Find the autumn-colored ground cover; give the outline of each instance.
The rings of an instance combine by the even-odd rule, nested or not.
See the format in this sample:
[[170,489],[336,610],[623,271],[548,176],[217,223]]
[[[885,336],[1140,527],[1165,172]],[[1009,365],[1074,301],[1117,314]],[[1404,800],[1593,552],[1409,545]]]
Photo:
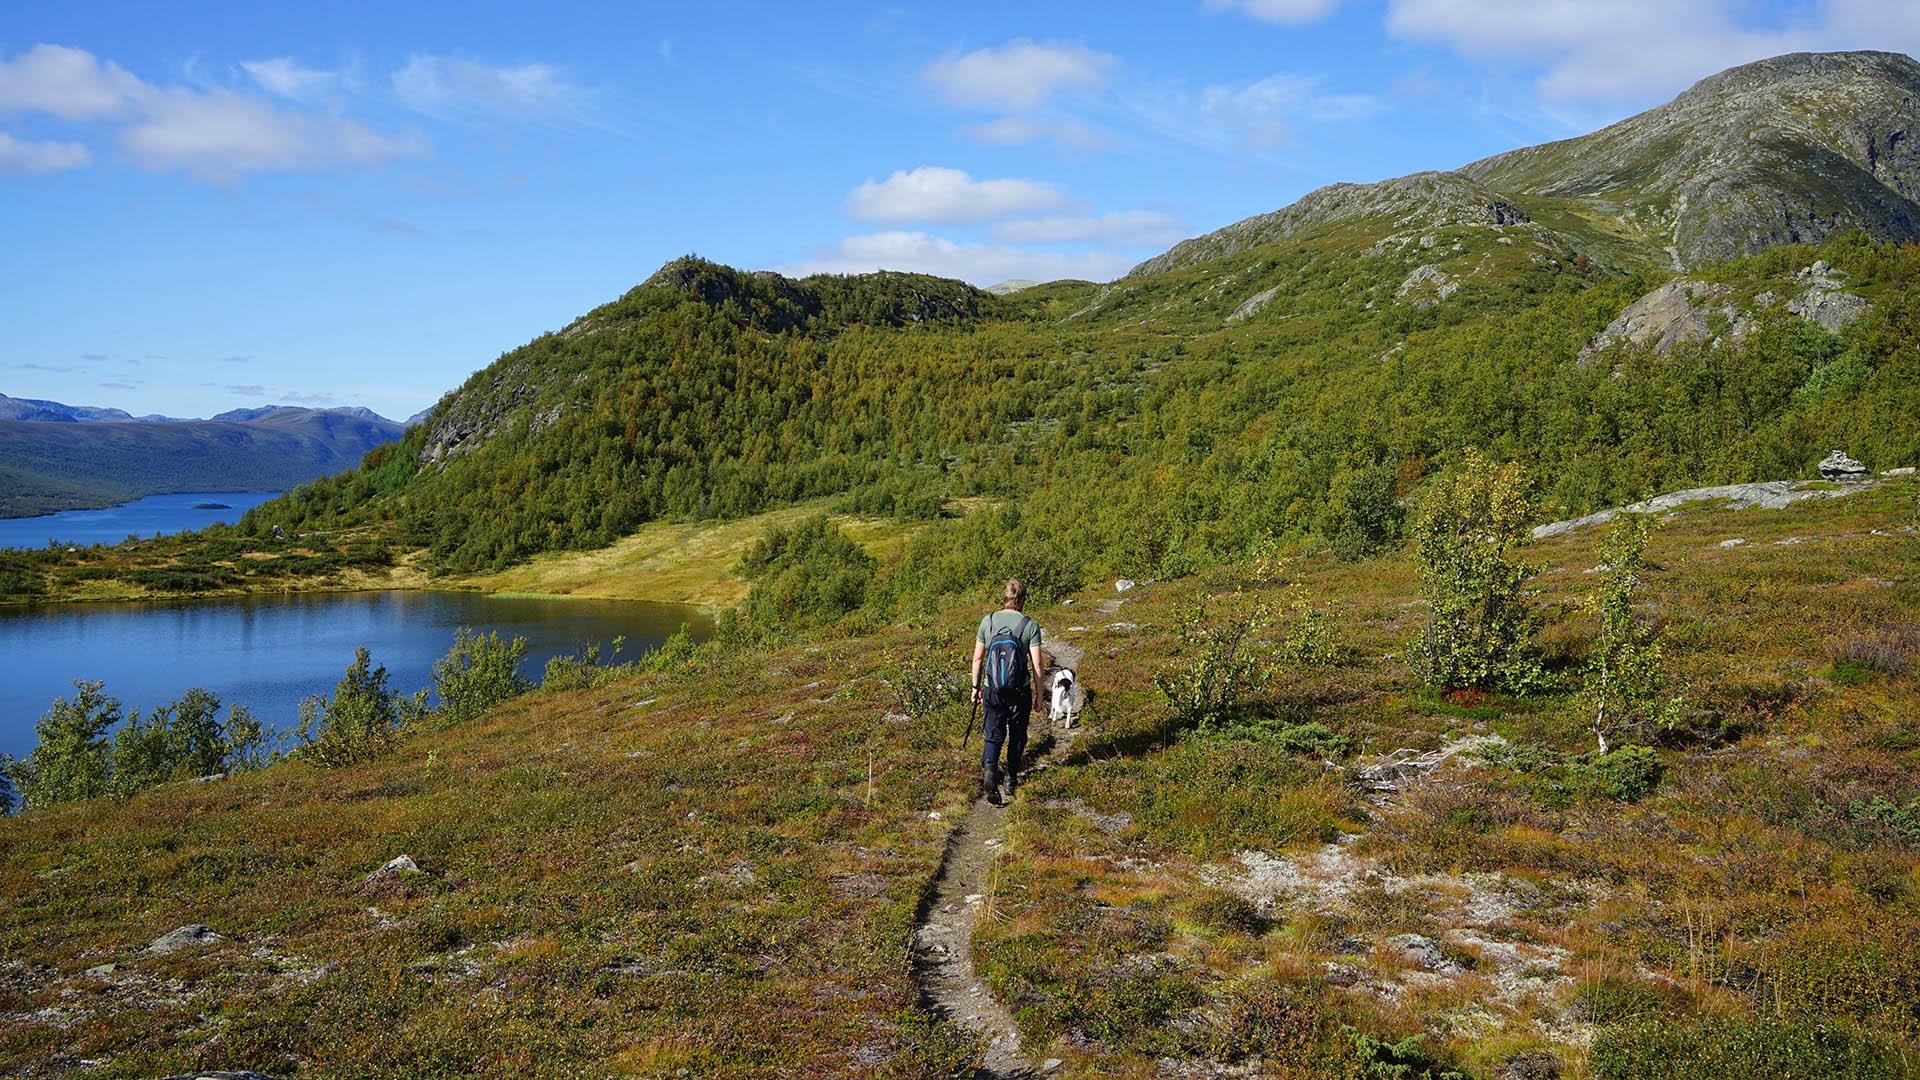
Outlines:
[[[1036,614],[1086,651],[1080,675],[1096,692],[1072,758],[1023,787],[975,946],[986,982],[1013,1007],[1032,1058],[1060,1057],[1060,1076],[1205,1075],[1224,1067],[1277,1076],[1905,1076],[1920,1062],[1920,728],[1916,728],[1920,560],[1910,481],[1775,512],[1684,509],[1654,534],[1644,602],[1667,627],[1669,656],[1694,718],[1658,749],[1655,775],[1615,776],[1583,759],[1592,737],[1571,693],[1440,697],[1420,688],[1401,655],[1423,619],[1408,558],[1232,565],[1117,595],[1103,586]],[[965,709],[905,717],[893,691],[928,654],[957,667],[978,611],[960,607],[907,627],[832,630],[788,647],[704,650],[690,665],[576,693],[532,693],[462,727],[417,733],[381,762],[330,771],[291,761],[254,773],[0,819],[0,1074],[142,1076],[219,1066],[298,1076],[947,1075],[966,1068],[972,1041],[923,1014],[907,961],[911,927],[973,773],[957,743]],[[1233,726],[1206,734],[1171,726],[1152,676],[1182,658],[1174,621],[1201,594],[1225,614],[1264,598],[1284,604],[1299,586],[1336,629],[1335,663],[1280,672]],[[1595,530],[1533,546],[1548,668],[1570,682],[1587,644]],[[1361,772],[1402,747],[1429,754],[1452,746],[1456,755],[1378,789]],[[147,943],[194,922],[222,938],[159,955]],[[367,876],[404,853],[425,872]]]

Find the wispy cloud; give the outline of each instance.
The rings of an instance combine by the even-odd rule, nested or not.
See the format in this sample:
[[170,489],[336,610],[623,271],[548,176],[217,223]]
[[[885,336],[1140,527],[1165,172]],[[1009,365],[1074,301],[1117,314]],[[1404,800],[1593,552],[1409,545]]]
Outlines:
[[559,67],[541,63],[499,66],[457,57],[415,55],[391,79],[394,92],[403,104],[426,115],[447,118],[468,118],[484,115],[501,115],[532,119],[581,118],[591,95],[570,81]]
[[1061,147],[1079,150],[1116,150],[1123,144],[1117,137],[1077,120],[1048,121],[1019,116],[1007,116],[990,121],[968,125],[962,128],[963,133],[977,141],[995,145],[1014,145],[1048,142]]
[[305,102],[321,99],[353,89],[356,81],[347,69],[330,70],[308,67],[289,57],[283,56],[243,62],[239,65],[260,88],[272,94],[295,101]]
[[1213,84],[1194,90],[1174,84],[1140,87],[1122,96],[1125,106],[1162,136],[1205,149],[1227,152],[1263,152],[1288,144],[1301,122],[1324,122],[1350,119],[1383,111],[1387,103],[1370,94],[1322,92],[1322,76],[1284,71],[1244,84]]
[[992,234],[996,240],[1012,243],[1097,243],[1128,247],[1163,247],[1184,238],[1188,232],[1179,220],[1162,212],[1147,210],[1112,211],[1098,216],[1064,216],[1032,218],[1002,222],[993,227]]
[[921,78],[938,88],[948,102],[961,106],[1014,113],[1032,110],[1065,90],[1094,90],[1106,85],[1119,63],[1118,57],[1075,44],[1038,44],[1020,39],[999,47],[949,55],[926,65]]
[[1280,24],[1297,24],[1318,20],[1332,13],[1339,5],[1340,0],[1205,0],[1205,7],[1210,10],[1234,10],[1263,21]]
[[92,161],[92,154],[84,144],[74,142],[38,141],[17,138],[0,131],[0,173],[46,174],[83,167]]

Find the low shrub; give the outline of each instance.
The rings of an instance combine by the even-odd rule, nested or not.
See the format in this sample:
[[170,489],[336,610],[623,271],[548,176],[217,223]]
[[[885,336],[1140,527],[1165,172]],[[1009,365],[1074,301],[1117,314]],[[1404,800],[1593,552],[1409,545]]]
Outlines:
[[1256,904],[1239,895],[1219,889],[1206,889],[1182,904],[1184,916],[1194,924],[1219,933],[1235,933],[1258,936],[1267,930],[1268,921]]
[[1871,799],[1854,801],[1846,807],[1845,813],[1849,821],[1856,825],[1880,831],[1903,844],[1920,846],[1920,799],[1910,800],[1903,805],[1881,796],[1875,796]]
[[432,684],[439,703],[434,711],[436,721],[448,724],[464,723],[476,718],[496,705],[531,689],[533,684],[518,672],[527,652],[527,638],[517,636],[504,641],[493,631],[478,635],[470,627],[458,627],[452,647],[432,668]]
[[1596,1038],[1588,1063],[1598,1080],[1691,1080],[1702,1077],[1766,1077],[1775,1080],[1910,1080],[1913,1073],[1896,1047],[1884,1039],[1848,1025],[1810,1020],[1758,1018],[1719,1018],[1690,1025],[1677,1024],[1668,1019],[1646,1020],[1604,1028]]
[[1577,771],[1593,781],[1605,793],[1620,801],[1633,802],[1649,794],[1657,787],[1663,770],[1657,751],[1648,746],[1623,746],[1589,758],[1577,765]]
[[1187,1052],[1215,1061],[1236,1062],[1258,1057],[1271,1066],[1296,1067],[1326,1064],[1332,1027],[1327,997],[1321,987],[1288,985],[1267,977],[1258,977],[1235,984],[1206,1010],[1207,1023],[1194,1032]]
[[1895,678],[1905,674],[1911,668],[1911,657],[1920,650],[1920,626],[1908,625],[1846,635],[1829,642],[1828,651],[1832,666],[1829,671],[1830,680],[1843,685],[1860,685],[1881,677]]
[[929,651],[895,664],[886,681],[894,711],[916,719],[923,719],[965,699],[967,687],[964,679],[960,677],[935,652]]

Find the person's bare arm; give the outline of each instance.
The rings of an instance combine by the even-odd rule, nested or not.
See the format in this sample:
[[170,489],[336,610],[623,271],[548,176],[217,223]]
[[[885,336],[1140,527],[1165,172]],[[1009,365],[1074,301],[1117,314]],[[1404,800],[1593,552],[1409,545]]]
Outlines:
[[976,640],[971,663],[970,685],[971,689],[971,701],[978,704],[982,699],[982,693],[980,687],[980,672],[986,645]]
[[1033,674],[1031,679],[1033,703],[1032,710],[1037,713],[1042,706],[1045,669],[1043,661],[1042,646],[1037,643],[1030,647],[1030,655],[1031,663],[1030,670]]

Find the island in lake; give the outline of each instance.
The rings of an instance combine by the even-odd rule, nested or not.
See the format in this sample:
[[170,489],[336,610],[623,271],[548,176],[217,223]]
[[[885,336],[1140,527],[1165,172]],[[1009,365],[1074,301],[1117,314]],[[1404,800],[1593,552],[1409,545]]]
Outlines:
[[228,510],[233,508],[230,504],[218,502],[201,502],[193,504],[191,509],[196,510]]

